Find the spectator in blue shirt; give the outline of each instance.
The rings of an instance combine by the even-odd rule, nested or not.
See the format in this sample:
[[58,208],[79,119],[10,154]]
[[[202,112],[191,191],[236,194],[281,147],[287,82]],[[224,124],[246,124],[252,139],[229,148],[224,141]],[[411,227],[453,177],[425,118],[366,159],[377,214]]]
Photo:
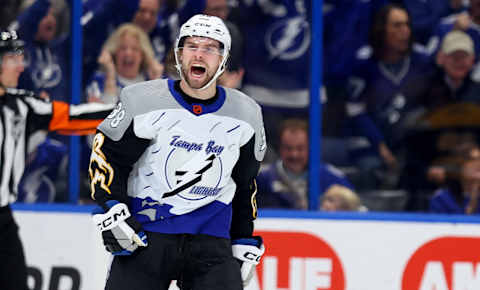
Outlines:
[[412,30],[415,36],[416,41],[425,44],[429,39],[439,23],[440,23],[441,19],[450,15],[464,11],[467,8],[464,4],[464,0],[403,0],[405,6],[411,16],[412,22]]
[[437,54],[437,62],[440,68],[433,81],[430,90],[426,96],[425,105],[428,110],[432,110],[445,105],[462,102],[480,103],[480,77],[479,73],[474,71],[475,53],[475,47],[472,39],[468,34],[460,30],[455,30],[448,33],[443,39],[441,48]]
[[478,206],[478,201],[480,190],[480,149],[477,147],[470,150],[466,156],[458,156],[457,160],[451,164],[449,170],[447,170],[447,186],[437,191],[430,201],[430,212],[435,213],[458,214],[480,214],[480,210]]
[[25,53],[28,59],[29,64],[20,78],[19,82],[19,86],[25,89],[30,90],[44,97],[62,101],[69,101],[68,96],[70,96],[70,79],[69,75],[70,55],[70,39],[68,34],[58,34],[62,24],[58,22],[60,14],[64,12],[65,7],[59,4],[55,4],[48,0],[37,0],[19,15],[16,22],[11,25],[11,28],[18,30],[19,35],[25,42]]
[[411,118],[421,107],[419,103],[420,99],[427,91],[434,72],[434,66],[429,56],[422,52],[414,49],[410,24],[410,19],[406,10],[398,5],[390,4],[383,7],[376,16],[370,32],[370,47],[363,48],[359,51],[353,74],[349,81],[349,94],[346,109],[348,116],[349,151],[352,161],[365,176],[358,179],[363,181],[360,186],[356,184],[357,190],[378,188],[382,181],[377,179],[377,173],[388,169],[394,174],[398,173],[402,160],[399,160],[399,153]]
[[[287,119],[282,123],[279,135],[280,141],[280,159],[269,165],[261,171],[257,179],[258,191],[257,200],[259,207],[272,208],[308,209],[308,195],[307,188],[309,176],[308,171],[309,148],[308,139],[308,124],[305,120],[297,119]],[[320,163],[320,176],[315,178],[320,178],[320,191],[317,195],[319,199],[329,187],[335,184],[352,188],[352,186],[343,173],[338,169],[328,164]]]

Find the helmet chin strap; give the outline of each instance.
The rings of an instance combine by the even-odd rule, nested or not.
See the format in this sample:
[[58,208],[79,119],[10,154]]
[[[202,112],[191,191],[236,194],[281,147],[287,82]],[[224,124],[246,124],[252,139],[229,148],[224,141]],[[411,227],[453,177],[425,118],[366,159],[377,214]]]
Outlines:
[[223,64],[223,60],[222,63],[219,65],[222,66],[218,68],[216,73],[209,82],[202,87],[195,90],[200,90],[198,91],[204,90],[210,86],[223,72],[225,68],[225,65]]

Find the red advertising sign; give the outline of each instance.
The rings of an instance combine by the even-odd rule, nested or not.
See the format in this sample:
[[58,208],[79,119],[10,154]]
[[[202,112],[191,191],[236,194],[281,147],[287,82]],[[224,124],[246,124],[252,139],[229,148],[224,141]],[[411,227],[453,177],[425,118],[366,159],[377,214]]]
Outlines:
[[443,237],[428,242],[416,250],[409,260],[403,274],[402,281],[402,290],[410,290],[414,289],[425,290],[471,290],[480,289],[480,238],[456,237]]
[[303,290],[322,290],[326,289],[337,290],[345,290],[345,277],[342,264],[336,253],[328,243],[316,236],[307,233],[289,232],[278,232],[260,231],[255,233],[261,235],[264,240],[266,251],[260,263],[257,267],[259,289],[266,290],[288,289]]

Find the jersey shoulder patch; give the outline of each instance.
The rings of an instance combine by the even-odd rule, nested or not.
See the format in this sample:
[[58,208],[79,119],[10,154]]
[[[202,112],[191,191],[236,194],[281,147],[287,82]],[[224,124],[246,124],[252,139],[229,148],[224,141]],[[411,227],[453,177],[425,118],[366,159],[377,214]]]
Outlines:
[[176,105],[168,89],[167,80],[163,79],[158,79],[139,83],[123,88],[120,94],[120,99],[116,107],[108,117],[99,125],[98,129],[111,139],[115,141],[120,140],[127,129],[134,120],[136,116],[148,113],[155,110],[168,108]]

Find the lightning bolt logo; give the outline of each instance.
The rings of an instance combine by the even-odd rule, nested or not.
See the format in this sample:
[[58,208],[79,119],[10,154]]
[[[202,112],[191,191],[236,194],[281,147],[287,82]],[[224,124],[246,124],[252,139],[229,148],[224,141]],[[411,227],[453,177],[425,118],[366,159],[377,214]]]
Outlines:
[[175,175],[178,177],[176,187],[171,191],[164,194],[163,198],[173,196],[191,186],[201,181],[203,173],[207,170],[212,167],[214,159],[216,158],[216,154],[212,154],[206,159],[198,162],[198,158],[195,158],[183,165],[180,169],[176,170]]
[[[272,27],[272,29],[266,33],[266,45],[270,53],[270,59],[274,59],[277,58],[285,60],[289,60],[297,58],[304,54],[308,48],[310,43],[309,26],[308,22],[304,18],[300,16],[278,23]],[[278,31],[283,34],[275,44],[274,35]],[[303,33],[300,43],[296,42],[297,37]]]

